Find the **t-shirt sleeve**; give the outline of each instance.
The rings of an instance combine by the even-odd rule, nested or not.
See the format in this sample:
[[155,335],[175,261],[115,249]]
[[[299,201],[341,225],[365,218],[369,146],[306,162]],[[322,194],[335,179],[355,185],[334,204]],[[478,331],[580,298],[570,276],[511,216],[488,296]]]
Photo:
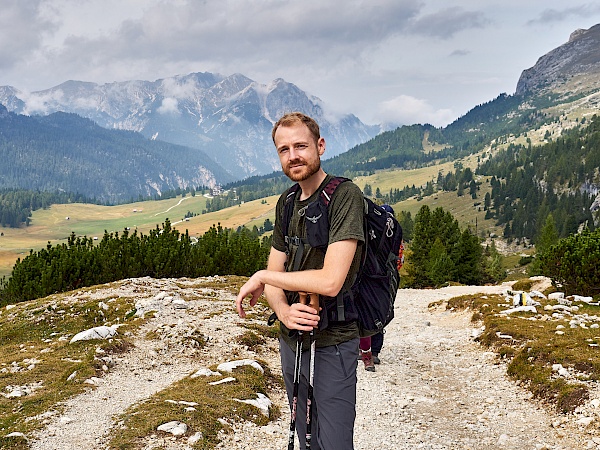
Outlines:
[[364,243],[363,219],[364,209],[364,197],[358,186],[351,182],[344,182],[337,188],[329,206],[329,220],[330,224],[329,239],[329,244],[340,241],[350,239],[355,239]]

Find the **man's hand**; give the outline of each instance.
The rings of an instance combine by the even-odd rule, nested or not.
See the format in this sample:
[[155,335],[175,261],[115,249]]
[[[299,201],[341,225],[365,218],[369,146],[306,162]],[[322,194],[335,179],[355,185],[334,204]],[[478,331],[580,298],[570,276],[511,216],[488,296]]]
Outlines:
[[245,318],[246,314],[243,308],[243,301],[248,295],[252,296],[250,300],[250,306],[254,307],[263,291],[264,291],[265,285],[260,279],[260,273],[263,271],[259,271],[254,274],[241,288],[236,299],[236,309],[238,314],[241,318]]
[[313,308],[298,302],[291,305],[283,305],[277,313],[278,318],[288,329],[293,330],[291,329],[306,331],[310,331],[317,327],[320,318],[318,312]]

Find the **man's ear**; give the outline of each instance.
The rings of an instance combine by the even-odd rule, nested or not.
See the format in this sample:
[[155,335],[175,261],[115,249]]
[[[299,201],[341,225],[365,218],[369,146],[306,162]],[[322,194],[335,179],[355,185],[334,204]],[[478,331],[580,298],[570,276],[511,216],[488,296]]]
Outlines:
[[325,141],[323,137],[320,137],[317,143],[318,151],[319,155],[321,156],[324,154],[326,147]]

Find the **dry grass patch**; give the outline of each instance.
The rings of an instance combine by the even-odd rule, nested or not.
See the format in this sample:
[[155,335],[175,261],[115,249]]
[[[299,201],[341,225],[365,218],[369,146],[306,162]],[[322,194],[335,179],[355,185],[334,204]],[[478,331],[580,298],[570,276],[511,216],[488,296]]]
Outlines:
[[[557,301],[535,298],[541,303],[536,312],[519,312],[507,315],[501,312],[512,308],[512,297],[509,302],[503,295],[469,295],[451,299],[447,303],[447,309],[463,310],[468,309],[473,310],[472,321],[484,325],[484,332],[476,339],[482,344],[496,351],[500,359],[507,360],[507,374],[531,391],[536,397],[556,406],[557,410],[564,413],[571,412],[588,398],[589,392],[588,382],[600,380],[600,307],[581,302],[573,302],[572,311],[551,308],[558,305]],[[568,375],[558,374],[558,364],[568,371]]]
[[[270,409],[269,416],[265,416],[254,406],[236,401],[235,399],[257,399],[257,393],[266,394],[273,387],[282,383],[279,377],[272,374],[264,362],[258,361],[265,370],[264,374],[254,368],[246,366],[235,369],[232,374],[225,375],[234,377],[236,381],[215,385],[208,384],[220,379],[215,377],[207,377],[187,378],[156,394],[142,403],[134,406],[120,417],[119,427],[115,432],[110,443],[110,449],[129,449],[142,448],[144,440],[154,435],[173,437],[157,430],[160,425],[172,421],[184,422],[188,428],[186,434],[177,438],[182,446],[186,444],[189,437],[199,432],[203,437],[193,445],[194,449],[213,449],[220,441],[219,434],[233,431],[228,424],[241,421],[251,421],[261,426],[280,416],[280,410],[273,404]],[[216,372],[216,365],[210,368]]]
[[[96,357],[99,352],[103,356],[127,351],[131,345],[128,340],[122,337],[126,331],[134,329],[142,321],[128,314],[134,309],[134,301],[129,298],[103,299],[105,306],[101,307],[98,300],[82,299],[67,299],[65,293],[29,302],[22,303],[2,309],[0,315],[0,410],[0,448],[26,448],[22,438],[6,438],[7,433],[18,432],[28,434],[43,426],[39,415],[58,408],[61,402],[86,390],[85,380],[93,376],[101,376],[102,364]],[[70,344],[70,339],[79,332],[96,326],[120,324],[118,338],[105,341],[82,341]]]

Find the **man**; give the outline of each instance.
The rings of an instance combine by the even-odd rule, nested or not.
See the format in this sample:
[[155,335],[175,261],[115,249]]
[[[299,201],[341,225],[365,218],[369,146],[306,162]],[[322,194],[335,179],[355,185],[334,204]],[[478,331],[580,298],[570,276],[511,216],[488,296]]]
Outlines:
[[[287,246],[282,227],[282,217],[287,190],[277,202],[274,233],[267,269],[256,272],[242,287],[236,300],[236,308],[241,318],[246,317],[242,303],[247,296],[251,296],[250,305],[254,306],[263,292],[280,322],[280,345],[282,368],[288,397],[291,405],[297,331],[308,332],[315,329],[317,351],[314,364],[314,397],[312,405],[312,449],[329,450],[352,450],[356,397],[356,373],[359,332],[356,321],[336,321],[328,306],[336,303],[335,297],[350,288],[358,271],[363,241],[363,196],[359,188],[351,182],[344,182],[336,190],[327,209],[329,221],[329,238],[326,251],[308,246],[303,250],[298,270],[293,272],[292,262],[300,248],[295,245]],[[300,113],[291,113],[283,116],[273,127],[272,136],[284,173],[292,180],[299,183],[300,189],[293,200],[293,214],[287,236],[306,237],[305,213],[307,206],[317,199],[322,189],[332,177],[321,168],[320,159],[326,148],[325,140],[320,135],[319,126],[312,118]],[[306,402],[309,373],[307,353],[302,361],[296,428],[301,450],[305,448],[306,422]],[[321,312],[299,302],[298,291],[319,294]],[[308,343],[302,347],[308,349]]]

